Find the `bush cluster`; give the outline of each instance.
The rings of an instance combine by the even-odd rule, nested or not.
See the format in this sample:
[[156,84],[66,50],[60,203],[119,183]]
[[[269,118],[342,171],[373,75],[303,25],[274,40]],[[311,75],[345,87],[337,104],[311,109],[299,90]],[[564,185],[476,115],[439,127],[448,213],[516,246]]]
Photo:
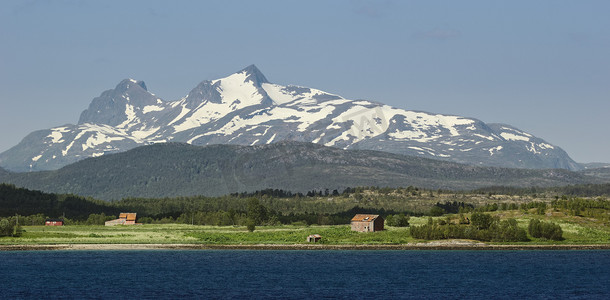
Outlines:
[[435,221],[429,217],[428,224],[420,226],[412,226],[410,229],[411,234],[414,238],[430,240],[443,239],[470,239],[484,241],[507,242],[515,242],[528,241],[527,234],[525,230],[519,227],[515,219],[510,219],[499,221],[499,219],[483,213],[473,213],[471,217],[471,225],[463,225],[453,224],[449,222],[444,222]]
[[610,202],[604,198],[590,199],[574,198],[570,198],[563,196],[557,199],[552,202],[552,207],[556,210],[562,211],[569,215],[578,216],[590,217],[606,221],[610,221]]
[[563,231],[559,225],[551,222],[543,222],[537,219],[531,219],[528,228],[529,233],[532,237],[546,239],[558,241],[563,239],[562,235]]
[[411,224],[409,224],[410,217],[405,215],[406,214],[397,214],[395,215],[389,215],[387,216],[385,221],[385,225],[389,226],[398,227],[407,227]]
[[0,219],[0,236],[11,236],[16,237],[21,236],[22,230],[21,226],[19,224],[18,225],[15,217],[9,217],[11,218],[6,218]]

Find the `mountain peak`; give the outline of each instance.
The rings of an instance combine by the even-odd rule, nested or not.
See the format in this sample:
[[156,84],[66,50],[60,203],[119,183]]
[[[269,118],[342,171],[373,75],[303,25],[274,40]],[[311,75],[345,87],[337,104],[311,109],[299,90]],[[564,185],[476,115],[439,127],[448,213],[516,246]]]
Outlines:
[[248,66],[237,73],[244,73],[244,71],[247,75],[246,79],[254,82],[260,84],[265,83],[269,83],[269,82],[261,71],[253,64]]
[[130,88],[139,86],[141,88],[147,92],[147,88],[144,82],[145,81],[140,81],[133,79],[124,79],[117,85],[115,89],[118,90],[123,90],[121,91],[127,90]]

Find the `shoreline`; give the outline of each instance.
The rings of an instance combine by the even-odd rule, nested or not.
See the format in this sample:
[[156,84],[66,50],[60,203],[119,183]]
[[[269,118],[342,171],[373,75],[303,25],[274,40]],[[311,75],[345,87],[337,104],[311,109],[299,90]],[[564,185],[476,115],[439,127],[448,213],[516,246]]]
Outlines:
[[204,244],[69,244],[13,245],[0,245],[0,251],[38,251],[71,250],[76,251],[81,250],[90,251],[119,250],[123,251],[136,250],[610,250],[610,244],[572,245],[498,245],[473,242],[462,242],[448,241],[446,242],[436,242],[392,245],[390,244],[372,245],[368,244],[336,245],[314,244],[245,244],[226,245]]

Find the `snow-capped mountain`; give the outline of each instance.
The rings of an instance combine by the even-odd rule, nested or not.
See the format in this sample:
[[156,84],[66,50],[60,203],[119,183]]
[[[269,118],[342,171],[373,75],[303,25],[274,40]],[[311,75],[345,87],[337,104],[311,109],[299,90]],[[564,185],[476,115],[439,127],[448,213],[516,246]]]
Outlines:
[[56,169],[85,158],[126,151],[141,145],[169,142],[179,142],[197,145],[224,144],[260,145],[285,140],[310,142],[347,149],[371,149],[479,165],[526,168],[562,168],[574,170],[581,168],[563,150],[525,132],[508,125],[484,123],[475,119],[399,109],[367,100],[351,100],[316,89],[290,85],[284,86],[270,83],[255,66],[251,66],[224,78],[202,82],[185,97],[175,101],[164,101],[148,91],[144,82],[128,79],[121,81],[115,89],[106,91],[92,101],[88,109],[81,114],[78,124],[61,126],[31,133],[21,143],[0,155],[0,166],[12,171],[27,171]]

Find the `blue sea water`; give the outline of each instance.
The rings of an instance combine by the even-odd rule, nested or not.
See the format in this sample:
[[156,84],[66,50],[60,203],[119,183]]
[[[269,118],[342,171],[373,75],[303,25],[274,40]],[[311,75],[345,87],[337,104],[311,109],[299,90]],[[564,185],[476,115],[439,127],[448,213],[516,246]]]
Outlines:
[[298,299],[310,298],[387,299],[420,298],[437,299],[531,299],[610,299],[610,251],[286,251],[214,250],[152,250],[148,251],[26,251],[0,252],[0,299],[34,298],[39,299],[98,299],[121,298],[150,299],[220,299],[267,298]]

